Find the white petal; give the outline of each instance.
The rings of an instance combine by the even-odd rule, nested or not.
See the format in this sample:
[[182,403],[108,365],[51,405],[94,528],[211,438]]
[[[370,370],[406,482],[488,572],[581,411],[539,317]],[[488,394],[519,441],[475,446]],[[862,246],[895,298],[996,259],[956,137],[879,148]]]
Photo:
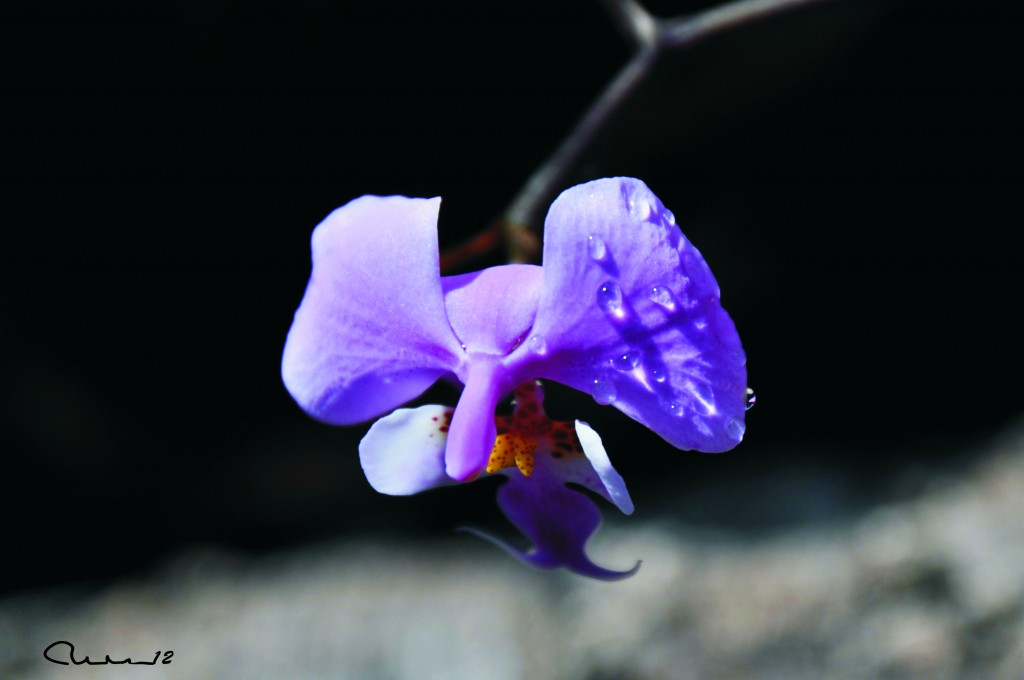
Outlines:
[[595,470],[613,502],[623,513],[628,515],[633,513],[634,507],[623,479],[612,465],[599,435],[585,422],[576,419],[575,426],[577,435],[587,458]]
[[374,423],[359,445],[360,461],[368,482],[378,492],[390,495],[409,495],[432,488],[454,483],[445,473],[444,453],[447,440],[447,425],[452,412],[451,408],[439,405],[427,405],[412,409],[399,409]]

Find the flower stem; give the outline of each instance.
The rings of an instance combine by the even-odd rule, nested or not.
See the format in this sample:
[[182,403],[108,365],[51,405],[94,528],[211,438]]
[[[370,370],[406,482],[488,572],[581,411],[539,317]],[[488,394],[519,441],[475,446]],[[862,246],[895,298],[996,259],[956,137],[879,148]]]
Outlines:
[[541,217],[540,212],[554,197],[555,191],[559,188],[582,154],[601,130],[648,76],[657,55],[657,48],[649,47],[639,51],[614,78],[552,155],[529,178],[516,197],[505,210],[502,220],[510,262],[528,262],[535,258],[537,251],[531,252],[523,248],[524,240],[521,234],[523,230],[534,231]]
[[478,236],[446,253],[443,259],[449,269],[470,258],[478,256],[499,245],[492,237],[496,230],[502,234],[510,263],[536,261],[540,251],[539,225],[542,211],[562,188],[583,153],[648,77],[661,51],[686,49],[710,37],[780,13],[832,0],[737,0],[688,16],[662,19],[651,16],[636,0],[602,0],[618,26],[638,50],[605,88],[554,152],[532,174],[495,223]]

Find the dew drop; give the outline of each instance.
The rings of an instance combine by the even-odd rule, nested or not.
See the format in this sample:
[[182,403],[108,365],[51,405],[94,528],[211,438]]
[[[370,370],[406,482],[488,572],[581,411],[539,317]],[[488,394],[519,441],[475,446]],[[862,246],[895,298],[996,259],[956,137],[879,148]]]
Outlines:
[[623,319],[625,315],[623,304],[621,289],[614,281],[608,281],[599,287],[597,291],[597,301],[602,310],[608,315],[618,319]]
[[668,225],[676,225],[676,219],[671,210],[665,209],[664,213],[664,217],[665,221]]
[[661,369],[656,368],[652,368],[648,371],[650,376],[656,383],[663,383],[666,378],[665,372]]
[[461,344],[461,349],[465,351],[467,349],[467,345],[464,343]]
[[528,343],[530,351],[539,355],[544,355],[547,351],[547,346],[545,338],[539,335],[534,335],[529,339]]
[[756,401],[756,397],[755,393],[753,389],[747,386],[746,391],[746,399],[745,410],[749,410],[755,405]]
[[675,310],[676,306],[676,300],[674,295],[670,289],[663,285],[655,285],[648,292],[648,299],[669,311]]
[[647,220],[650,216],[652,208],[650,203],[646,199],[642,198],[635,199],[631,198],[629,201],[629,208],[631,213],[640,220]]
[[730,437],[738,440],[742,438],[745,432],[745,425],[743,421],[735,417],[731,417],[726,424],[726,430]]
[[600,236],[594,235],[588,235],[588,252],[591,259],[597,262],[603,262],[607,257],[607,248],[605,242]]
[[604,405],[611,404],[617,396],[617,392],[613,384],[607,380],[603,379],[594,379],[591,391],[593,397],[597,403]]
[[616,355],[612,358],[611,363],[614,368],[619,371],[626,372],[631,371],[641,364],[642,356],[641,352],[637,350],[630,350]]
[[665,411],[671,415],[677,417],[682,417],[684,414],[684,407],[677,402],[671,401],[665,404]]

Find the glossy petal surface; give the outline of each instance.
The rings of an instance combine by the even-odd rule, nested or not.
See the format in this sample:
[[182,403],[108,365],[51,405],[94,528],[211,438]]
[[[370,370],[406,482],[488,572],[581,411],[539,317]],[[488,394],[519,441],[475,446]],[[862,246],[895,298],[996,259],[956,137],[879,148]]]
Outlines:
[[597,180],[565,191],[552,205],[545,224],[544,281],[533,333],[544,338],[549,354],[536,369],[536,376],[549,378],[594,395],[600,403],[610,403],[680,448],[714,452],[730,449],[740,441],[744,431],[745,359],[735,326],[721,306],[718,286],[702,257],[674,224],[674,218],[641,181],[627,178]]
[[284,384],[301,407],[315,418],[334,424],[353,424],[387,412],[421,393],[442,375],[459,370],[465,357],[448,322],[440,283],[436,224],[440,199],[363,196],[334,211],[315,229],[312,239],[313,272],[287,338],[282,363]]

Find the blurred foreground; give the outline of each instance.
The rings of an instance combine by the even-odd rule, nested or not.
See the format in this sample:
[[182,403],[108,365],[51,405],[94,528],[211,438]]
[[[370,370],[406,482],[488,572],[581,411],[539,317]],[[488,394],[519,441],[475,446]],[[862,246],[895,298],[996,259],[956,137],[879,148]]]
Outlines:
[[[209,548],[186,553],[150,577],[99,588],[66,588],[12,596],[0,603],[0,676],[7,679],[64,677],[229,679],[233,678],[486,679],[544,678],[843,679],[899,678],[1017,680],[1024,677],[1024,427],[1018,426],[996,442],[965,475],[932,481],[918,497],[898,505],[876,508],[844,524],[787,530],[753,540],[729,533],[698,534],[667,524],[611,524],[599,533],[590,552],[599,564],[625,569],[639,556],[645,561],[637,577],[619,584],[598,583],[566,574],[534,572],[468,536],[420,544],[338,543],[252,561]],[[43,661],[43,648],[59,639],[74,642],[77,657],[151,660],[158,649],[175,651],[171,665],[66,667]]]

